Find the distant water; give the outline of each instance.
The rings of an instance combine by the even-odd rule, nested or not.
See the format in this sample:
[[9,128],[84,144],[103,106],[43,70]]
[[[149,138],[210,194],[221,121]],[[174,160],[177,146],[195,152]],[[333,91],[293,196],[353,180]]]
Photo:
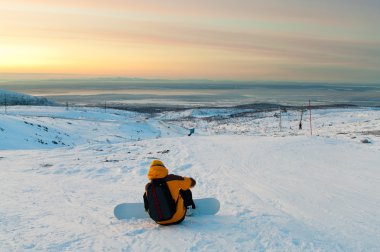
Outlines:
[[14,85],[7,83],[1,86],[11,90],[44,97],[64,104],[67,102],[71,104],[86,105],[115,104],[151,105],[208,106],[229,106],[253,103],[273,103],[287,105],[304,105],[310,100],[315,104],[349,104],[365,106],[380,106],[380,84],[312,84],[290,83],[264,83],[218,82],[206,81],[202,83],[198,81],[161,81],[110,79],[97,79],[93,80],[56,80],[33,83],[18,83]]

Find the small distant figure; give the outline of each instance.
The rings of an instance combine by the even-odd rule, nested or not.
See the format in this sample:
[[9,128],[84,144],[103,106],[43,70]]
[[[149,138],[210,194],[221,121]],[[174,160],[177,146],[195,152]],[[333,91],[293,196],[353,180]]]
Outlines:
[[302,120],[304,111],[302,108],[301,112],[299,124],[299,130],[302,130]]
[[188,135],[189,136],[190,136],[195,133],[195,128],[191,128],[193,129],[190,129],[190,131]]

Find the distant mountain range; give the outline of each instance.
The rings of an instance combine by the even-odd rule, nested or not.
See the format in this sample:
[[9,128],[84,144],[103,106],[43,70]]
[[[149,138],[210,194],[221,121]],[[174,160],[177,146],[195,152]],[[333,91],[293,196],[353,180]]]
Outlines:
[[43,97],[37,97],[21,93],[19,93],[3,90],[0,89],[0,105],[4,106],[5,105],[45,105],[43,106],[52,105],[57,105],[56,103],[49,100]]

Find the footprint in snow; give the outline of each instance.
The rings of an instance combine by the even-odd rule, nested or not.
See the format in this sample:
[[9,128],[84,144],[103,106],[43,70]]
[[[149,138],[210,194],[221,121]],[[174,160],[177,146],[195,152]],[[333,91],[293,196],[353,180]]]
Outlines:
[[137,230],[133,230],[124,234],[127,236],[133,236],[145,233],[147,231],[144,229],[135,229]]
[[138,171],[139,175],[146,175],[148,173],[148,169],[146,168],[140,168],[139,173]]
[[192,164],[184,164],[186,165],[182,165],[175,170],[177,171],[181,171],[179,172],[184,171],[190,169],[192,166]]

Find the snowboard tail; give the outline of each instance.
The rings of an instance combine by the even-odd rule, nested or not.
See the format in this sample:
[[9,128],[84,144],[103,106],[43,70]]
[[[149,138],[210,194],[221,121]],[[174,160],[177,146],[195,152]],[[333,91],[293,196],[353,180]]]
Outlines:
[[[131,219],[133,218],[138,219],[149,218],[149,214],[145,211],[143,203],[123,203],[118,205],[114,209],[114,216],[118,219]],[[215,198],[203,198],[201,199],[195,199],[194,201],[196,208],[193,212],[191,216],[214,215],[219,211],[220,207],[220,202]]]

